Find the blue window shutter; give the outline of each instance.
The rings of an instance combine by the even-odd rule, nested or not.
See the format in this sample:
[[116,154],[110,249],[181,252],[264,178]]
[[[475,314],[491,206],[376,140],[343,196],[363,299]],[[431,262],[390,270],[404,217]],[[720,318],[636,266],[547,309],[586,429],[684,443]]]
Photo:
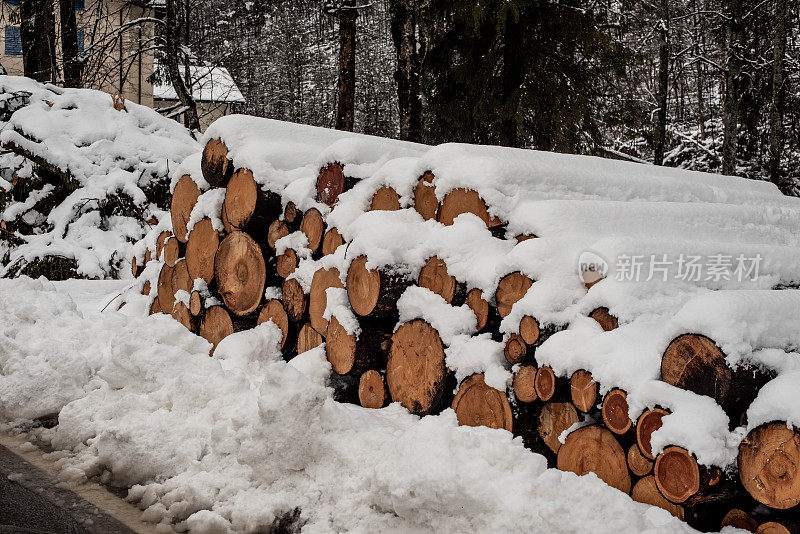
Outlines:
[[85,0],[75,0],[75,9],[78,10],[84,10],[85,8]]
[[20,28],[17,26],[5,26],[5,55],[22,55],[22,47],[20,33]]
[[84,53],[84,35],[85,35],[83,30],[77,30],[77,45],[79,55]]
[[9,5],[18,5],[20,4],[20,0],[5,0],[5,3]]

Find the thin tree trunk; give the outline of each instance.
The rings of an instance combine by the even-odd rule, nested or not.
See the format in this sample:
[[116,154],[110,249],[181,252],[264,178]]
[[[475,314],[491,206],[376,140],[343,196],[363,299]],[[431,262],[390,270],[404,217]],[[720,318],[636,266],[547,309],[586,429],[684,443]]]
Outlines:
[[[166,0],[166,11],[164,37],[165,41],[165,51],[164,55],[170,82],[173,86],[181,103],[184,108],[185,126],[194,131],[199,131],[200,127],[196,103],[180,72],[179,61],[181,26],[179,19],[177,0]],[[187,62],[189,57],[184,58]]]
[[394,74],[397,85],[400,126],[400,138],[412,141],[421,141],[421,107],[419,81],[420,75],[420,60],[417,52],[416,29],[416,0],[390,0],[391,32],[397,55],[397,69]]
[[55,81],[57,74],[55,63],[55,25],[52,0],[21,0],[20,5],[21,35],[24,75],[41,82]]
[[654,165],[662,165],[665,151],[666,139],[667,110],[669,77],[668,71],[669,67],[669,5],[668,0],[661,0],[661,9],[659,25],[659,60],[658,83],[658,107],[654,136]]
[[741,91],[742,59],[744,35],[741,18],[741,0],[730,0],[729,4],[728,41],[726,55],[725,84],[725,93],[723,101],[723,121],[722,174],[731,175],[736,172],[736,168],[738,149],[738,135],[740,112]]
[[774,50],[771,101],[770,118],[769,172],[771,180],[787,195],[791,186],[781,172],[781,156],[784,144],[783,119],[785,95],[783,70],[784,66],[784,57],[787,37],[786,30],[786,22],[787,0],[776,0],[775,7],[775,33],[773,45]]
[[356,49],[356,23],[357,11],[355,5],[355,0],[345,0],[338,13],[340,43],[339,60],[338,96],[336,123],[335,127],[340,130],[353,131],[354,123],[355,77]]
[[62,52],[64,60],[64,85],[67,87],[80,87],[81,81],[81,63],[79,59],[77,24],[75,4],[75,0],[59,0],[60,10],[60,21],[62,48]]

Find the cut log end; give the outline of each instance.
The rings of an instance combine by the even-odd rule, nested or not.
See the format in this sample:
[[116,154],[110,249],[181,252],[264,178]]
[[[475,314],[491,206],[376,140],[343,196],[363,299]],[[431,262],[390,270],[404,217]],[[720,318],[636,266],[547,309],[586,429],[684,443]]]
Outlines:
[[195,331],[195,325],[194,318],[191,314],[188,307],[182,302],[176,302],[171,314],[173,318],[191,332]]
[[253,312],[259,305],[263,296],[266,279],[266,267],[261,249],[251,237],[245,233],[236,231],[226,236],[220,244],[215,260],[215,277],[218,289],[228,309],[236,315],[243,315]]
[[671,446],[665,449],[655,461],[654,472],[655,481],[661,494],[673,503],[683,503],[700,490],[700,468],[696,460],[684,448]]
[[526,344],[530,346],[534,345],[539,341],[540,333],[540,327],[538,322],[533,316],[525,316],[520,320],[519,331],[520,335]]
[[392,344],[387,365],[386,380],[391,398],[413,413],[420,415],[428,413],[439,401],[443,392],[447,373],[444,349],[438,332],[425,321],[417,319],[401,325],[392,336]]
[[519,272],[513,272],[503,277],[499,283],[496,292],[497,309],[500,317],[504,318],[510,313],[513,306],[516,302],[523,298],[533,283],[531,279],[525,275]]
[[222,210],[225,212],[228,223],[233,230],[244,230],[247,224],[254,215],[260,194],[258,186],[251,171],[246,169],[238,169],[231,177],[227,184]]
[[593,409],[597,403],[598,391],[598,385],[593,379],[591,373],[585,370],[578,370],[570,377],[570,392],[572,402],[579,411],[586,413]]
[[358,256],[351,264],[348,270],[346,287],[347,289],[349,301],[356,314],[363,316],[369,316],[373,311],[377,305],[381,289],[381,276],[379,270],[370,270],[366,268],[367,256]]
[[213,139],[208,141],[203,151],[201,162],[201,168],[203,176],[212,187],[224,187],[227,183],[233,173],[233,164],[228,158],[228,149],[224,142],[220,139]]
[[265,303],[260,312],[257,321],[257,325],[271,321],[278,327],[281,332],[280,348],[284,348],[286,343],[290,325],[288,317],[281,301],[274,299],[270,299]]
[[180,242],[185,243],[187,239],[187,225],[189,221],[192,210],[196,204],[201,193],[199,188],[189,175],[183,175],[176,184],[171,201],[170,213],[174,235]]
[[361,375],[359,382],[358,393],[360,405],[366,408],[377,409],[381,408],[385,405],[388,398],[384,381],[379,372],[375,370],[368,370]]
[[317,209],[313,208],[305,212],[302,219],[300,229],[306,236],[308,240],[308,248],[315,254],[321,245],[324,233],[324,221],[320,212]]
[[800,534],[800,523],[797,519],[792,521],[781,522],[777,521],[771,521],[763,523],[755,530],[756,534]]
[[448,225],[452,225],[455,219],[460,215],[466,213],[471,213],[479,217],[486,225],[489,228],[500,226],[502,223],[499,219],[490,215],[486,204],[476,191],[461,188],[457,188],[449,192],[443,199],[437,214],[437,220],[443,224]]
[[336,228],[330,228],[324,235],[322,246],[322,255],[328,255],[333,254],[344,242],[344,240],[339,232]]
[[459,387],[453,402],[452,407],[456,414],[459,425],[474,426],[485,426],[490,428],[501,429],[512,431],[512,415],[511,408],[505,393],[501,391],[486,385],[483,374],[474,374],[463,381]]
[[511,335],[506,342],[504,352],[505,357],[508,362],[513,365],[519,363],[525,359],[527,352],[527,347],[522,337],[518,334],[511,334]]
[[618,328],[618,319],[610,313],[608,308],[604,307],[599,307],[592,311],[589,316],[597,322],[601,326],[604,331],[610,331]]
[[758,522],[746,512],[737,508],[735,508],[728,511],[721,521],[720,530],[728,526],[756,533],[758,528]]
[[212,344],[212,348],[209,354],[213,355],[219,343],[226,337],[234,332],[234,327],[230,315],[224,307],[220,306],[212,306],[206,309],[200,324],[199,331],[199,335]]
[[467,305],[474,312],[477,322],[477,331],[483,330],[487,324],[490,312],[489,303],[483,298],[483,294],[481,290],[477,288],[473,288],[468,292],[466,300]]
[[284,209],[284,219],[287,223],[292,224],[296,223],[302,216],[302,211],[298,210],[296,204],[290,200],[286,205]]
[[297,254],[293,249],[287,248],[283,253],[276,258],[276,265],[275,269],[278,276],[285,279],[295,272],[299,262]]
[[164,247],[164,260],[167,265],[173,268],[180,256],[180,244],[178,239],[174,236],[170,236],[165,242]]
[[316,271],[312,279],[309,295],[309,318],[311,325],[317,332],[322,333],[326,332],[328,327],[328,320],[323,317],[327,304],[327,297],[326,290],[329,288],[344,288],[339,277],[340,273],[335,267],[328,269],[320,269]]
[[549,401],[555,395],[556,389],[556,376],[552,369],[548,366],[542,366],[537,369],[534,385],[538,398],[545,402]]
[[658,490],[654,477],[651,475],[641,479],[636,483],[631,492],[631,496],[634,501],[659,507],[665,510],[683,521],[685,512],[682,506],[675,504],[664,498]]
[[301,328],[298,334],[298,338],[296,348],[297,354],[301,354],[317,347],[323,343],[324,339],[322,335],[314,329],[310,323],[306,323]]
[[339,197],[346,189],[346,180],[343,171],[342,165],[334,162],[327,165],[321,170],[316,183],[317,200],[331,207],[335,204]]
[[168,231],[162,231],[158,236],[156,240],[156,258],[160,259],[163,248],[166,241],[172,234]]
[[394,211],[400,209],[399,195],[391,186],[383,186],[376,191],[371,200],[370,211],[379,210]]
[[636,434],[637,444],[644,457],[650,460],[656,459],[652,453],[651,440],[652,433],[662,427],[662,418],[670,413],[665,410],[658,408],[650,410],[647,410],[639,416],[636,427]]
[[759,502],[772,508],[784,510],[800,505],[800,430],[789,428],[784,422],[772,422],[758,427],[749,432],[740,445],[738,460],[740,478],[744,487],[752,497]]
[[327,327],[326,338],[326,344],[325,348],[326,356],[334,372],[343,375],[348,374],[353,370],[356,360],[356,335],[353,333],[348,333],[346,329],[338,320],[336,316],[332,316]]
[[188,271],[190,276],[193,280],[199,278],[210,284],[213,279],[214,273],[214,261],[220,242],[219,236],[210,219],[205,218],[195,224],[189,235],[189,237],[186,247],[186,258]]
[[160,310],[165,313],[171,313],[173,308],[175,299],[172,284],[174,267],[164,264],[159,274],[157,285],[157,294],[158,306]]
[[634,443],[629,449],[627,455],[627,460],[629,468],[634,475],[639,477],[643,477],[651,473],[653,469],[654,462],[643,455],[640,450],[637,444]]
[[434,219],[439,209],[439,203],[435,193],[435,189],[433,185],[434,175],[429,172],[425,172],[419,179],[414,191],[414,205],[415,209],[425,220]]
[[192,316],[199,316],[202,311],[203,307],[202,297],[198,291],[192,291],[190,295],[190,301],[189,310]]
[[307,298],[303,291],[302,287],[298,280],[294,278],[287,278],[282,285],[282,298],[285,309],[289,319],[296,322],[301,320],[307,310]]
[[268,228],[267,237],[267,243],[272,251],[276,251],[276,242],[280,239],[288,235],[289,235],[289,229],[283,221],[276,220],[272,222]]
[[557,463],[558,469],[582,475],[592,472],[609,485],[625,493],[630,493],[631,487],[631,480],[627,466],[626,456],[618,441],[610,431],[600,426],[593,425],[578,429],[570,434],[558,452]]
[[632,426],[632,422],[628,414],[628,405],[626,393],[620,389],[613,389],[604,398],[601,412],[606,427],[614,433],[620,435],[625,434]]
[[515,398],[520,402],[529,403],[536,401],[538,398],[534,385],[537,368],[531,365],[522,365],[514,375],[512,386]]
[[723,404],[731,385],[732,373],[726,362],[724,354],[714,341],[705,336],[694,334],[685,334],[678,337],[671,342],[665,351],[662,358],[661,371],[662,380],[668,384],[714,398],[718,404]]
[[553,453],[558,454],[562,445],[559,440],[559,436],[566,430],[579,421],[579,416],[574,406],[570,403],[566,402],[562,403],[554,402],[544,404],[538,417],[538,432],[543,442]]
[[456,279],[448,274],[447,266],[445,262],[436,256],[433,256],[426,261],[418,277],[418,285],[428,289],[442,297],[446,302],[451,303],[455,294],[456,286]]

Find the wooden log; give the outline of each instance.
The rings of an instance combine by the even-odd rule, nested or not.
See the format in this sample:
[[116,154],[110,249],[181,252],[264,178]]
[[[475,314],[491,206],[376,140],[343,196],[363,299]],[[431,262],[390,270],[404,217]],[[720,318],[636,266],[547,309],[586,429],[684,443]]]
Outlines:
[[520,320],[519,333],[525,344],[531,347],[536,346],[540,343],[541,331],[538,321],[533,316],[525,316]]
[[338,199],[339,195],[353,187],[357,181],[355,178],[345,176],[342,165],[336,161],[328,164],[320,170],[316,184],[317,200],[331,207],[335,205]]
[[770,374],[757,368],[739,367],[734,371],[727,364],[725,355],[712,339],[698,334],[684,334],[676,338],[669,344],[662,357],[661,370],[662,380],[670,384],[695,393],[712,397],[725,411],[730,418],[733,425],[737,425],[742,414],[752,402],[760,389],[771,378]]
[[253,312],[259,305],[263,297],[266,278],[266,268],[261,248],[250,236],[243,232],[235,231],[224,238],[220,244],[215,259],[214,272],[218,290],[227,308],[233,313],[240,316]]
[[189,221],[192,210],[196,204],[201,192],[196,184],[189,175],[183,175],[176,184],[171,201],[170,213],[174,235],[181,243],[185,243],[187,239],[187,225]]
[[362,255],[353,260],[348,270],[346,284],[347,292],[350,304],[357,315],[368,317],[393,317],[396,313],[397,301],[405,290],[411,283],[407,278],[393,274],[388,269],[382,268],[370,270],[366,268],[367,256]]
[[414,189],[414,205],[415,209],[425,220],[434,219],[439,211],[439,202],[435,194],[435,188],[433,185],[434,175],[428,171],[423,174],[419,179],[417,184]]
[[168,266],[173,267],[181,256],[181,243],[175,236],[171,236],[165,241],[164,248],[164,261]]
[[499,283],[495,294],[497,305],[497,310],[501,318],[505,318],[510,313],[513,306],[516,302],[523,298],[533,283],[531,279],[525,275],[519,272],[512,272],[501,279]]
[[142,266],[138,264],[138,262],[136,256],[132,256],[131,259],[131,272],[134,278],[138,277],[141,272],[142,268]]
[[599,307],[592,311],[589,316],[597,322],[601,326],[604,331],[610,331],[618,328],[618,319],[610,313],[608,308],[604,307]]
[[181,258],[176,264],[172,272],[172,289],[173,293],[180,291],[186,291],[187,293],[191,293],[193,286],[193,281],[188,272],[187,262],[185,258]]
[[181,324],[188,330],[192,332],[196,331],[196,322],[195,317],[192,316],[187,306],[182,302],[176,302],[171,314],[174,319]]
[[487,207],[484,201],[476,191],[462,188],[458,188],[452,190],[445,195],[438,210],[437,216],[437,220],[443,224],[448,225],[452,225],[455,219],[460,215],[466,213],[471,213],[479,217],[486,224],[487,228],[499,228],[503,224],[501,220],[490,215]]
[[299,260],[296,252],[291,248],[286,248],[285,251],[276,258],[275,267],[275,271],[279,277],[286,279],[295,271],[299,263]]
[[633,424],[628,414],[628,405],[626,392],[618,388],[613,389],[604,397],[601,410],[603,421],[608,429],[618,435],[624,435],[630,430]]
[[642,478],[635,484],[631,492],[631,497],[634,501],[659,507],[665,510],[679,519],[684,520],[685,512],[683,506],[671,502],[665,498],[659,491],[656,484],[654,476],[650,475]]
[[629,448],[626,456],[629,469],[635,476],[642,477],[649,475],[653,469],[654,461],[644,457],[636,443],[634,443]]
[[570,378],[570,390],[571,400],[578,411],[585,413],[593,411],[597,403],[598,395],[598,385],[593,379],[591,373],[585,370],[579,370],[574,372]]
[[558,438],[566,430],[579,421],[579,416],[574,406],[568,402],[548,402],[543,405],[538,418],[538,433],[542,441],[549,450],[554,454],[558,454],[562,446]]
[[256,324],[259,325],[266,322],[271,321],[278,327],[282,335],[279,348],[283,349],[295,345],[292,333],[296,334],[296,330],[292,329],[288,316],[281,301],[276,299],[268,299],[260,310]]
[[203,298],[199,291],[193,290],[190,295],[190,301],[189,310],[192,316],[199,316],[203,310]]
[[651,441],[652,433],[661,428],[662,424],[661,419],[670,413],[660,408],[655,408],[646,410],[639,416],[636,426],[636,438],[637,444],[643,456],[650,460],[656,459],[652,452]]
[[507,361],[512,365],[518,364],[526,360],[528,354],[527,347],[522,337],[518,334],[511,334],[506,342],[504,350],[504,355]]
[[530,239],[535,239],[539,236],[537,236],[533,234],[520,234],[515,237],[517,244],[521,243]]
[[155,298],[151,304],[149,311],[149,315],[152,315],[158,313],[162,313],[161,309],[160,308],[158,298]]
[[188,272],[192,280],[200,278],[210,285],[214,277],[214,260],[219,246],[220,240],[219,235],[213,227],[212,220],[205,218],[195,224],[189,235],[186,247],[186,259]]
[[322,215],[315,207],[305,212],[302,219],[300,229],[306,236],[308,240],[308,247],[311,251],[315,255],[319,250],[321,245],[325,229]]
[[521,365],[514,375],[512,383],[512,388],[516,401],[524,403],[532,403],[538,399],[534,385],[537,368],[532,365]]
[[723,518],[720,525],[720,530],[728,526],[744,530],[755,533],[758,527],[758,522],[748,513],[738,508],[730,509]]
[[358,377],[367,370],[385,366],[387,355],[389,336],[378,329],[370,328],[362,324],[361,331],[358,335],[348,332],[334,315],[330,320],[327,328],[325,349],[327,358],[335,372],[341,375],[350,375]]
[[653,473],[659,492],[667,499],[672,502],[678,504],[686,502],[689,498],[718,484],[721,479],[721,472],[715,468],[708,468],[699,464],[693,456],[685,449],[681,447],[671,446],[666,448],[656,459],[654,466]]
[[372,198],[370,206],[370,211],[379,210],[393,211],[400,209],[399,195],[391,186],[383,186],[376,191]]
[[156,240],[156,258],[161,259],[161,253],[164,247],[165,242],[172,234],[168,231],[162,231],[158,236]]
[[582,475],[592,472],[609,485],[625,493],[631,493],[631,479],[627,466],[626,455],[613,433],[599,425],[591,425],[579,429],[569,434],[563,446],[559,449],[557,459],[557,468],[563,471],[569,471]]
[[366,408],[377,409],[384,407],[389,399],[384,380],[380,373],[376,370],[370,369],[361,374],[359,381],[358,392],[358,396],[360,405]]
[[284,209],[284,222],[290,232],[298,230],[303,216],[303,211],[299,210],[294,202],[288,201]]
[[398,402],[412,413],[422,415],[432,412],[438,408],[444,396],[448,372],[445,363],[444,349],[438,332],[426,322],[420,319],[415,319],[401,325],[392,336],[392,343],[388,360],[386,375],[387,386],[392,400]]
[[344,242],[344,240],[339,232],[337,228],[330,228],[324,235],[322,246],[322,255],[329,255],[334,253]]
[[569,400],[570,394],[570,388],[567,380],[561,377],[556,376],[551,367],[547,366],[540,366],[537,370],[534,385],[538,398],[544,402],[552,401],[553,402],[559,402]]
[[796,518],[787,518],[763,523],[755,530],[756,534],[800,534],[800,519]]
[[206,309],[200,322],[198,334],[213,345],[209,355],[213,355],[219,343],[226,337],[234,332],[234,326],[230,315],[224,307],[216,305]]
[[425,263],[420,272],[417,283],[420,286],[428,289],[442,297],[446,302],[459,307],[464,301],[466,297],[466,289],[464,285],[457,282],[456,278],[448,274],[447,263],[436,256],[431,256]]
[[281,198],[279,194],[269,191],[265,191],[256,181],[251,171],[247,169],[238,169],[230,178],[226,190],[222,209],[231,228],[227,231],[241,231],[246,232],[257,241],[261,243],[267,240],[269,225],[281,215]]
[[483,299],[483,294],[481,290],[477,288],[473,288],[467,293],[466,303],[476,316],[477,324],[477,332],[489,331],[494,334],[498,334],[499,325],[501,319],[495,307],[490,305],[487,300]]
[[308,300],[307,296],[303,291],[302,287],[298,280],[293,278],[287,278],[282,285],[282,299],[284,307],[288,317],[291,321],[298,322],[305,318],[308,307]]
[[142,295],[146,295],[146,296],[150,294],[151,286],[151,285],[150,281],[145,281],[142,288],[141,293]]
[[162,312],[171,314],[174,304],[175,298],[172,283],[174,267],[164,264],[159,274],[157,286],[157,293],[158,307]]
[[144,263],[143,267],[146,267],[147,263],[149,263],[152,259],[152,253],[151,249],[147,248],[145,252]]
[[296,349],[297,354],[301,354],[317,347],[323,343],[324,339],[322,335],[312,327],[311,323],[305,323],[299,330]]
[[273,252],[276,251],[276,242],[280,239],[290,234],[289,229],[283,221],[276,220],[269,224],[267,235],[267,243],[269,247]]
[[220,139],[212,139],[207,142],[202,154],[201,165],[201,169],[203,176],[212,187],[225,187],[233,173],[233,164],[228,158],[228,149],[224,142]]
[[484,374],[473,374],[461,383],[453,401],[452,407],[456,414],[459,425],[474,426],[484,426],[497,429],[513,430],[513,421],[511,408],[505,392],[489,386],[485,384]]
[[320,269],[316,271],[312,279],[309,295],[309,319],[312,327],[323,336],[328,327],[328,320],[323,317],[327,304],[327,297],[326,290],[329,288],[345,288],[341,282],[339,270],[335,268],[328,269]]
[[800,430],[788,428],[785,422],[771,422],[757,427],[749,432],[740,444],[738,458],[739,477],[746,491],[757,501],[771,508],[782,510],[792,508],[800,504]]

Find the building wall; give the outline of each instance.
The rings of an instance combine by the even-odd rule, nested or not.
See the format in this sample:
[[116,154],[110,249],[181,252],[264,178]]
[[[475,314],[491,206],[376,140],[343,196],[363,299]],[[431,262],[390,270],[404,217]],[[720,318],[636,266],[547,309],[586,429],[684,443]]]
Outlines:
[[[85,0],[84,9],[77,11],[78,29],[83,32],[86,63],[83,72],[83,86],[113,93],[122,93],[127,100],[153,107],[153,90],[150,78],[153,72],[154,52],[147,49],[153,46],[154,31],[152,23],[134,24],[127,28],[126,24],[143,17],[152,17],[152,10],[127,1],[117,0]],[[22,55],[6,55],[6,26],[19,26],[19,7],[4,0],[0,0],[0,62],[10,75],[23,75]],[[60,31],[58,2],[54,2],[56,11],[56,36],[58,65],[64,65],[60,43]]]
[[[234,112],[230,103],[208,102],[204,101],[202,102],[197,102],[198,113],[200,121],[201,131],[205,131],[216,119]],[[168,108],[179,105],[178,100],[156,99],[154,102],[156,109],[163,108]],[[184,125],[184,119],[181,114],[179,121]]]

